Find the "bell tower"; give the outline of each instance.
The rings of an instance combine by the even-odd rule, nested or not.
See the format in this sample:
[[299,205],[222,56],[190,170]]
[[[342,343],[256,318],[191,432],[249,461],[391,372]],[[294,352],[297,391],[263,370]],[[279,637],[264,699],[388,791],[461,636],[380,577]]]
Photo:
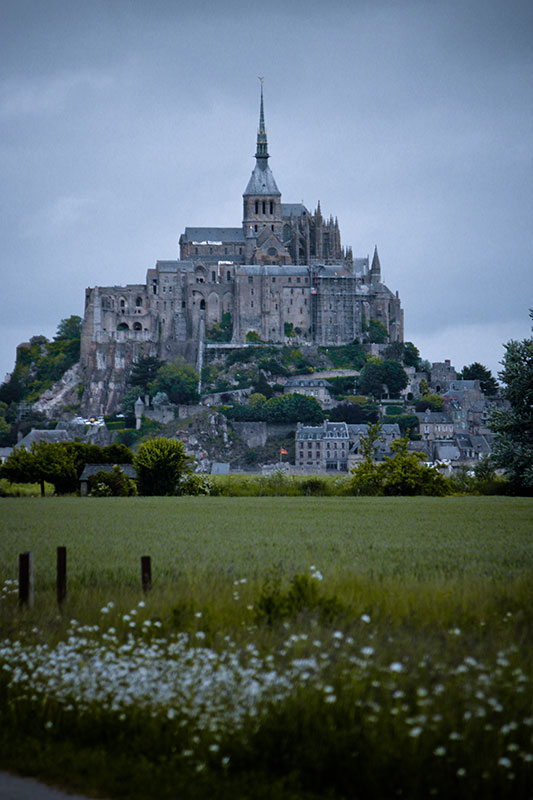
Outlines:
[[264,230],[268,230],[281,240],[282,234],[281,203],[281,196],[273,175],[268,164],[269,155],[264,115],[263,78],[260,78],[261,86],[259,125],[257,135],[257,142],[255,158],[256,164],[253,171],[243,196],[243,226],[245,238],[258,238]]

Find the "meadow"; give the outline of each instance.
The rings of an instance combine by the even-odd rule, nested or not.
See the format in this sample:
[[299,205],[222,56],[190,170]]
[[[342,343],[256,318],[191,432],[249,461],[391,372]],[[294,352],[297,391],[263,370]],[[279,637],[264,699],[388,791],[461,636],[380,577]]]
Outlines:
[[[312,497],[49,498],[0,499],[0,765],[98,796],[133,798],[293,798],[440,797],[527,798],[533,777],[533,702],[532,674],[533,596],[532,499],[500,497],[395,498]],[[18,554],[28,549],[34,553],[35,601],[33,608],[19,608],[16,583]],[[60,610],[55,599],[56,546],[68,547],[68,596]],[[143,596],[140,578],[140,556],[152,556],[153,589]]]

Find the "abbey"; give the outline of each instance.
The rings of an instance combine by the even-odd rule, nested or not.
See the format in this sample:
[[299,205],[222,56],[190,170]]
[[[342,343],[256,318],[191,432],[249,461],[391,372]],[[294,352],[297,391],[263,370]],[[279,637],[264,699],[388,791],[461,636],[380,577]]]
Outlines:
[[148,271],[145,284],[88,288],[86,292],[81,358],[86,373],[84,407],[93,413],[106,413],[116,408],[125,369],[141,356],[153,355],[167,361],[180,354],[193,363],[200,364],[211,326],[229,314],[233,326],[232,345],[244,344],[251,337],[271,342],[296,342],[300,344],[339,345],[362,339],[369,321],[379,321],[388,331],[390,341],[403,341],[403,314],[399,298],[382,283],[379,257],[376,248],[372,258],[353,258],[351,248],[343,248],[337,219],[323,217],[319,204],[313,213],[300,203],[284,203],[270,167],[264,115],[263,90],[261,86],[260,112],[254,168],[243,195],[243,221],[239,228],[187,227],[179,239],[180,259],[173,261],[159,261]]

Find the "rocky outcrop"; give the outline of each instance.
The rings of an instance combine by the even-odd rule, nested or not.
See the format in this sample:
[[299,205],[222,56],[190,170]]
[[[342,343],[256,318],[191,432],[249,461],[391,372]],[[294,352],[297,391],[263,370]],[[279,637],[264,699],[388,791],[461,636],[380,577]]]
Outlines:
[[45,414],[50,420],[60,415],[64,408],[70,406],[78,406],[80,401],[79,393],[80,385],[83,379],[81,365],[78,363],[64,373],[60,380],[55,383],[54,386],[44,392],[33,406],[34,411]]

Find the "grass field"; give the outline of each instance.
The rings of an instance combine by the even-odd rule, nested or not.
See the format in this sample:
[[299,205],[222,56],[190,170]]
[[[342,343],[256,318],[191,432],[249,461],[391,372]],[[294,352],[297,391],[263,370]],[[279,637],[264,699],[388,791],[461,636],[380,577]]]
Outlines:
[[[406,498],[188,497],[180,498],[17,498],[0,500],[0,667],[0,764],[105,797],[335,798],[404,797],[527,798],[533,778],[533,697],[532,676],[533,596],[532,499],[497,497]],[[18,554],[29,549],[35,556],[35,608],[19,610],[15,584]],[[55,548],[66,544],[68,555],[68,597],[60,611],[55,600]],[[140,556],[152,555],[154,589],[143,597],[140,582]]]

